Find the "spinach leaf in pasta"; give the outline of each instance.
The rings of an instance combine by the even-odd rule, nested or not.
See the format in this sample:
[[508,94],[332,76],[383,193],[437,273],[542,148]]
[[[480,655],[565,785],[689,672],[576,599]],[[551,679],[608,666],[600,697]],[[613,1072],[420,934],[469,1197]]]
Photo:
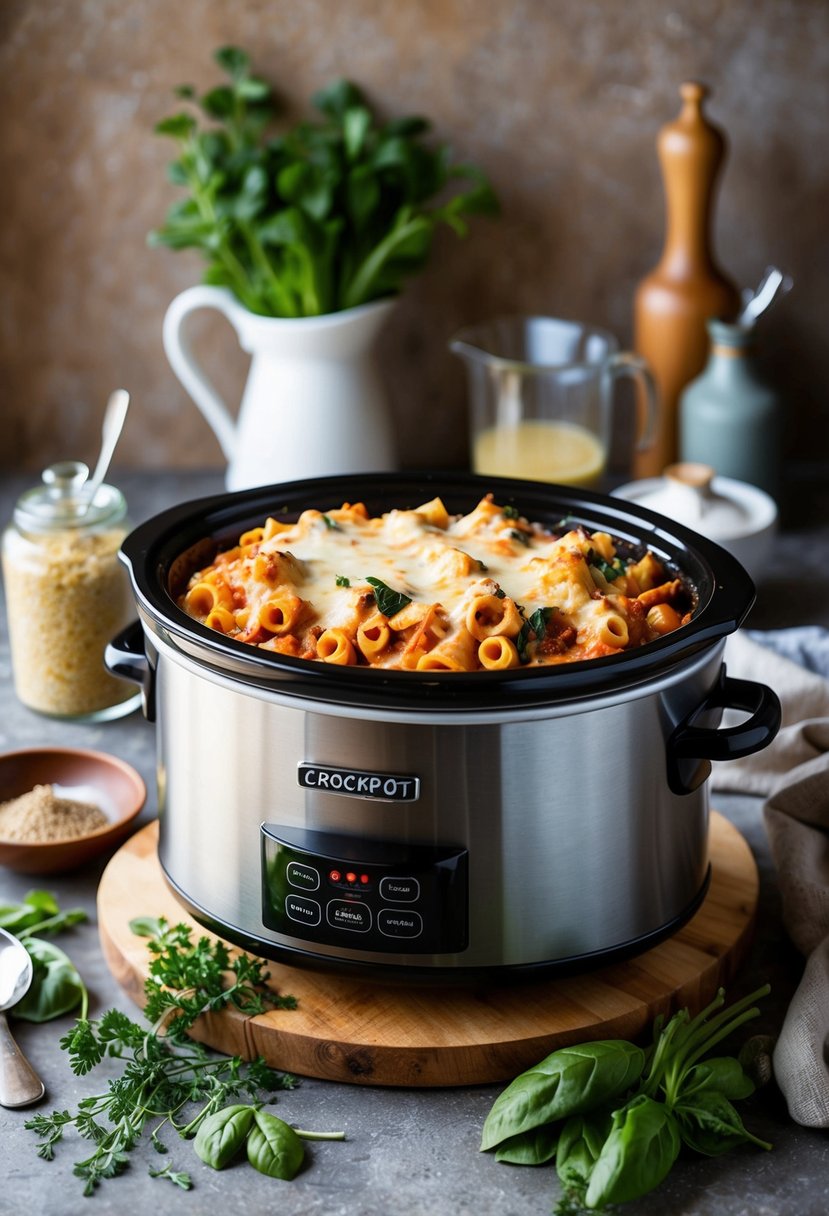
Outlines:
[[538,641],[542,640],[546,632],[547,623],[554,612],[555,607],[543,607],[536,610],[523,624],[520,631],[515,640],[515,644],[521,662],[525,663],[529,661],[528,645],[533,637]]
[[393,589],[379,579],[372,577],[367,577],[366,582],[372,586],[379,611],[387,617],[392,617],[411,602],[411,597]]
[[612,562],[608,562],[604,559],[600,557],[591,549],[588,554],[588,564],[598,570],[607,582],[612,582],[624,574],[626,568],[620,558],[615,557]]

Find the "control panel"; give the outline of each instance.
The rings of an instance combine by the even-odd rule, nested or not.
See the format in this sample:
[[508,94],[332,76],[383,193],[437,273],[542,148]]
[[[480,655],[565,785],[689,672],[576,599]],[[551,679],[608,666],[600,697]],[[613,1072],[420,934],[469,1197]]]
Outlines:
[[266,822],[261,826],[263,924],[281,934],[345,948],[397,953],[457,953],[468,946],[468,853],[464,848],[368,841],[342,834],[284,827]]

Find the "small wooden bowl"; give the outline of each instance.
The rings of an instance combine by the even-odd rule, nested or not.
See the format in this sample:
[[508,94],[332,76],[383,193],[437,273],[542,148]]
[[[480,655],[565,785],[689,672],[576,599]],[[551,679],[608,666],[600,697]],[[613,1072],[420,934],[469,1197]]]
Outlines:
[[58,841],[35,843],[0,840],[0,864],[21,873],[32,874],[49,874],[75,869],[100,854],[110,852],[128,836],[146,799],[146,788],[143,779],[130,765],[115,757],[97,751],[69,748],[33,748],[13,751],[0,755],[0,804],[28,792],[37,784],[53,784],[58,796],[97,804],[108,817],[109,824],[79,837]]

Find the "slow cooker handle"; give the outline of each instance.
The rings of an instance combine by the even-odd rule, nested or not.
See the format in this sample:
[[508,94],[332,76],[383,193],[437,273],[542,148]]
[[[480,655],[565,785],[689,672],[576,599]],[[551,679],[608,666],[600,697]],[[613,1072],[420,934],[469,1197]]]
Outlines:
[[111,674],[138,685],[142,692],[142,706],[145,718],[151,722],[155,721],[155,671],[147,656],[144,643],[144,633],[140,622],[136,619],[107,644],[104,654],[104,664]]
[[[702,703],[674,730],[667,743],[668,783],[674,793],[687,794],[698,788],[711,772],[711,760],[725,761],[741,758],[755,753],[768,746],[778,732],[781,722],[781,707],[777,695],[768,686],[750,681],[728,677],[723,664],[718,683]],[[722,710],[727,708],[748,712],[751,716],[738,726],[722,729],[696,725],[708,715],[714,714],[719,722]]]

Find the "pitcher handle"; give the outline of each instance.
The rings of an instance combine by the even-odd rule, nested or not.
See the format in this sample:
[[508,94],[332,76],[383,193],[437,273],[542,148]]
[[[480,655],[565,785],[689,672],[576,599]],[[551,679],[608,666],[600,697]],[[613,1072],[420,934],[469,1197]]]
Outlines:
[[608,374],[612,381],[621,376],[628,376],[639,384],[644,393],[644,409],[640,406],[637,411],[640,423],[640,431],[635,450],[642,451],[650,447],[654,439],[657,421],[659,400],[657,387],[647,362],[641,357],[631,352],[620,352],[610,357],[606,366]]
[[225,457],[231,462],[236,448],[236,424],[231,412],[195,358],[183,327],[185,319],[194,311],[211,308],[220,311],[238,331],[236,316],[238,308],[231,293],[224,288],[202,285],[188,288],[175,297],[169,306],[164,318],[162,336],[164,349],[172,370],[214,431]]

